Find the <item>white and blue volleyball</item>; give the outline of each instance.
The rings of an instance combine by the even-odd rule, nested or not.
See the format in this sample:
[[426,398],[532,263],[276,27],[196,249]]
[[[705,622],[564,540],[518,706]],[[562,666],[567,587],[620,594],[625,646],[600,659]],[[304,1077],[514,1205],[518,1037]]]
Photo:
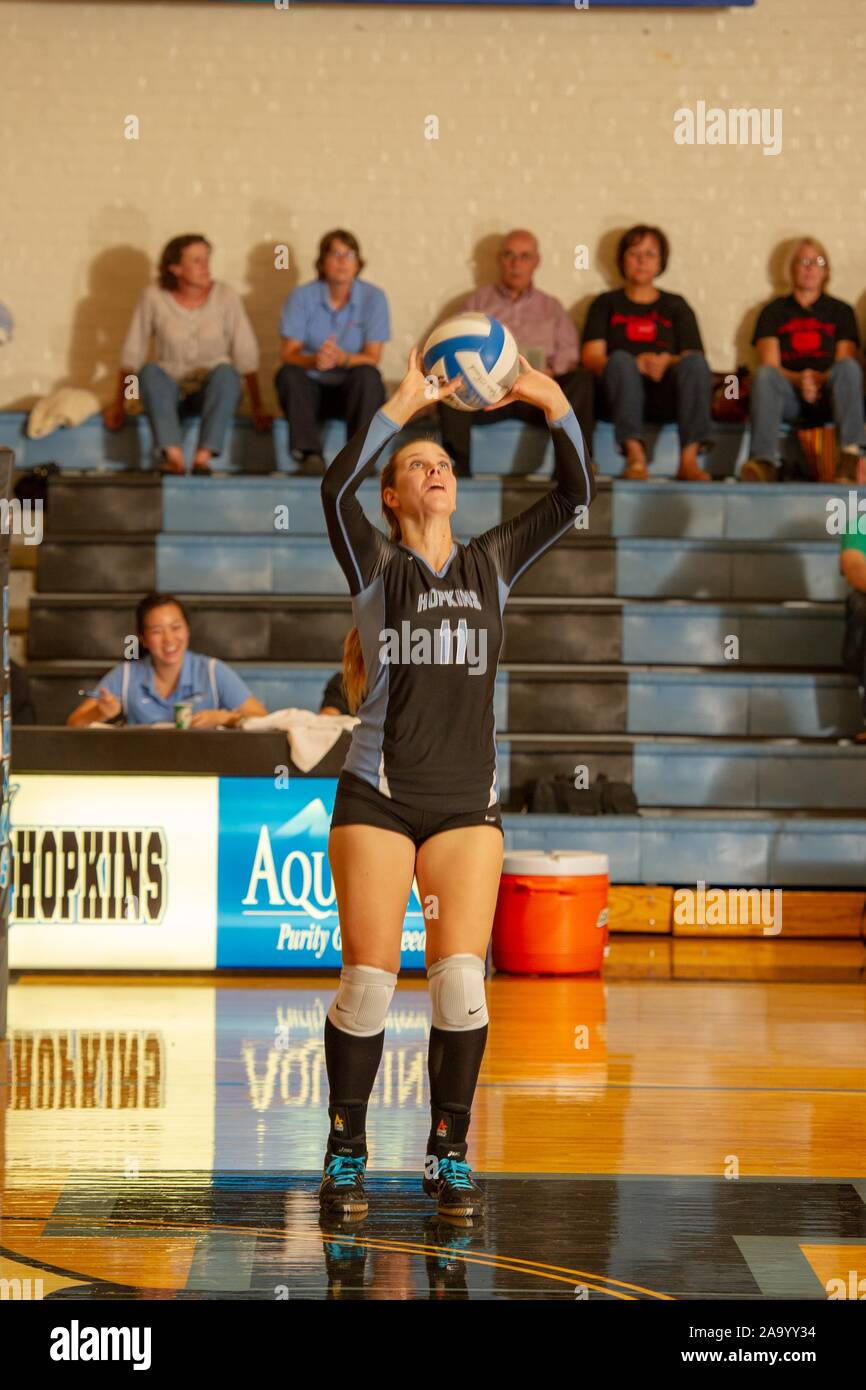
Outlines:
[[520,371],[517,344],[509,329],[496,320],[482,313],[466,312],[445,321],[432,332],[424,345],[422,360],[425,375],[437,377],[442,381],[460,378],[460,384],[452,396],[445,398],[444,403],[460,410],[475,411],[496,403],[509,391]]

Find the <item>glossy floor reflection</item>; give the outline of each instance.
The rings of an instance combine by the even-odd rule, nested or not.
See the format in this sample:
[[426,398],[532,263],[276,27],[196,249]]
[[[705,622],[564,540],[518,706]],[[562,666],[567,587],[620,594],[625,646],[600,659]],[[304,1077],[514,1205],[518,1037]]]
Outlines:
[[1,1046],[0,1277],[7,1296],[65,1298],[544,1298],[633,1299],[818,1298],[866,1278],[866,991],[861,983],[633,979],[622,952],[604,980],[493,977],[489,983],[491,1031],[470,1132],[470,1158],[488,1193],[488,1216],[467,1226],[441,1221],[419,1185],[427,1124],[426,1051],[430,1001],[422,978],[400,981],[386,1032],[386,1048],[369,1113],[370,1215],[358,1226],[322,1228],[315,1199],[328,1116],[321,1026],[334,988],[333,978],[21,978],[10,992],[10,1036]]
[[371,1298],[394,1299],[467,1297],[607,1299],[826,1298],[826,1280],[864,1269],[866,1226],[862,1195],[852,1183],[778,1183],[697,1179],[559,1179],[548,1177],[488,1177],[488,1216],[480,1222],[443,1221],[405,1175],[380,1174],[370,1182],[371,1215],[354,1226],[320,1222],[310,1181],[279,1174],[214,1173],[204,1185],[171,1173],[136,1182],[75,1183],[59,1195],[30,1191],[31,1202],[14,1200],[4,1223],[3,1275],[42,1281],[44,1297],[60,1298]]

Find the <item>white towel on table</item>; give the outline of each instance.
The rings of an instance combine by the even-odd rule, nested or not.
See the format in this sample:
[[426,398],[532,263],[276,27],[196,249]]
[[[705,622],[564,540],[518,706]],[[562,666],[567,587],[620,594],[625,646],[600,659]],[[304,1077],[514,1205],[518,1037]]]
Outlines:
[[357,717],[322,715],[301,708],[287,708],[262,716],[251,716],[244,719],[242,729],[256,731],[278,729],[286,732],[293,762],[301,771],[308,772],[320,762],[335,744],[344,730],[351,730],[359,721]]

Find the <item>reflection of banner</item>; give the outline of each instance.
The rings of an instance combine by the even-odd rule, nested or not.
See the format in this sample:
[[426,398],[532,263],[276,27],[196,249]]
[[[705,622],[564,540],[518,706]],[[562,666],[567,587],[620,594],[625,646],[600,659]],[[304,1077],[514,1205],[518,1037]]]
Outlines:
[[[293,779],[282,789],[266,779],[222,778],[219,784],[219,866],[217,966],[335,967],[340,965],[340,937],[333,883],[328,862],[327,845],[336,779]],[[424,919],[414,883],[403,928],[401,966],[422,969],[424,962]]]
[[[213,1160],[215,991],[196,987],[90,986],[72,982],[59,989],[50,985],[22,984],[10,996],[5,1178],[8,1186],[38,1185],[47,1172],[65,1171],[84,1134],[96,1168],[117,1184],[151,1173],[184,1172],[184,1183],[208,1183]],[[194,1073],[194,1106],[191,1110],[191,1077]]]
[[[328,1080],[325,1064],[323,1034],[325,1016],[335,990],[335,981],[327,978],[320,987],[218,988],[216,1022],[216,1088],[223,1099],[216,1109],[215,1168],[239,1171],[320,1170],[327,1131]],[[430,1120],[427,1086],[427,1046],[431,1009],[425,980],[397,989],[386,1020],[383,1054],[370,1099],[367,1131],[378,1169],[418,1170]]]
[[214,968],[215,957],[217,817],[217,778],[197,777],[62,776],[22,774],[14,804],[13,831],[14,868],[10,960],[12,968]]

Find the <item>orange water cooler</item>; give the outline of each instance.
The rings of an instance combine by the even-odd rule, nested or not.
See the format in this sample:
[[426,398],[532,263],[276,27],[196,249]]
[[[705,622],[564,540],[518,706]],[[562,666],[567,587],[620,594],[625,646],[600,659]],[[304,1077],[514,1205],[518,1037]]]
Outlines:
[[541,850],[506,851],[492,934],[492,959],[495,970],[518,974],[593,974],[601,971],[608,932],[609,861],[606,855],[589,851]]

